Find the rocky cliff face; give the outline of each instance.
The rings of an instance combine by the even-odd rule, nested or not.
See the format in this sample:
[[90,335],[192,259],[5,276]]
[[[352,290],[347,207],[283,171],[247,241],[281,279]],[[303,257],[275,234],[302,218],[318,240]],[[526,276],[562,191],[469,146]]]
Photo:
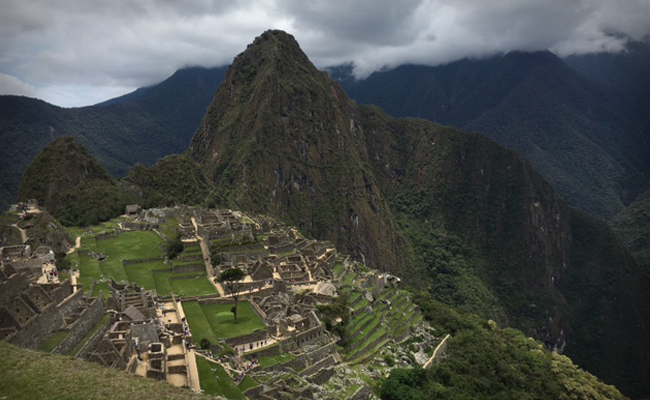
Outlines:
[[[454,262],[462,264],[465,257],[472,257],[473,286],[450,287],[456,299],[467,298],[476,287],[490,292],[497,308],[505,309],[505,322],[575,357],[575,362],[631,394],[648,393],[648,368],[650,317],[650,286],[647,278],[607,226],[567,206],[548,184],[523,157],[482,136],[468,134],[419,119],[394,120],[377,108],[356,105],[328,75],[316,70],[289,34],[268,30],[235,59],[191,143],[188,155],[201,164],[216,186],[214,201],[219,204],[275,215],[299,227],[308,235],[332,240],[372,266],[400,274],[412,284],[424,287],[439,278],[434,267],[438,256],[454,257]],[[458,236],[471,251],[452,255],[459,246],[440,249],[440,253],[424,256],[429,244],[446,235]],[[397,225],[395,203],[404,198],[410,217],[408,231]],[[612,350],[612,343],[626,343]],[[624,315],[630,322],[617,323]]]

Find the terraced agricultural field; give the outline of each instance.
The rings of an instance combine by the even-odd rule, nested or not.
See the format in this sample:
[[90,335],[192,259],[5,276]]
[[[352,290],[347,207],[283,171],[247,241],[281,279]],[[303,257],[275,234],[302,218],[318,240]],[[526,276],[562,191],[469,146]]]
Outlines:
[[[111,277],[118,281],[128,281],[149,290],[156,290],[160,296],[167,296],[173,294],[180,296],[191,296],[212,294],[218,295],[216,288],[208,281],[206,273],[202,266],[203,262],[199,247],[189,247],[186,252],[181,253],[180,257],[189,256],[198,256],[198,260],[190,261],[175,260],[170,266],[164,263],[162,248],[165,242],[155,231],[128,231],[119,233],[119,237],[99,240],[93,235],[84,235],[81,240],[81,252],[76,252],[68,256],[73,264],[79,267],[80,273],[80,282],[86,290],[90,290],[93,280],[97,283],[92,295],[98,295],[100,290],[104,290],[104,295],[108,295],[108,285],[106,280]],[[174,272],[171,266],[187,266],[198,265],[195,272]],[[107,257],[100,261],[88,252],[102,253]],[[123,260],[144,261],[133,263],[124,263]]]
[[226,339],[240,336],[251,333],[257,330],[265,330],[266,327],[253,310],[249,302],[245,301],[240,301],[237,308],[238,312],[237,320],[235,323],[231,309],[234,303],[216,304],[202,304],[192,301],[184,301],[182,304],[194,341],[199,341],[203,338],[206,338],[215,344],[219,339]]

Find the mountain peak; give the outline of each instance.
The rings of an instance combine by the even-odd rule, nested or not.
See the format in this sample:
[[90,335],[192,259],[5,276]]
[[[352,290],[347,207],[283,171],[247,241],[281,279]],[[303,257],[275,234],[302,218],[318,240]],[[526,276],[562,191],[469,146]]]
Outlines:
[[318,71],[301,49],[298,43],[292,35],[280,30],[268,30],[256,38],[252,43],[248,45],[246,50],[237,56],[234,60],[232,66],[231,71],[235,73],[235,77],[243,77],[246,81],[255,76],[264,76],[268,73],[273,71],[283,75],[286,74],[292,75],[300,71],[312,73]]

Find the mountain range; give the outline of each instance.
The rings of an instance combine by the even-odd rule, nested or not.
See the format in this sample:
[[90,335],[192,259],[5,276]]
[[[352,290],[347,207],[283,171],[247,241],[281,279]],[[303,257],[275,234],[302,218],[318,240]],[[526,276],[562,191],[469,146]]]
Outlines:
[[646,71],[650,68],[650,43],[634,42],[627,54],[574,56],[564,60],[547,51],[534,53],[514,52],[479,60],[466,59],[435,67],[407,65],[387,71],[376,72],[361,81],[353,78],[350,66],[330,69],[332,77],[339,80],[349,95],[359,103],[377,105],[394,117],[418,117],[470,131],[480,132],[528,158],[570,204],[599,217],[609,219],[648,189],[650,174],[650,121],[648,117],[650,82]]
[[[198,126],[185,155],[165,157],[151,167],[136,164],[123,180],[116,181],[87,160],[88,154],[68,137],[55,140],[30,165],[21,184],[20,199],[35,197],[56,217],[73,224],[95,216],[79,212],[110,197],[118,206],[137,201],[145,205],[198,204],[233,208],[274,215],[295,226],[307,236],[329,240],[370,266],[402,276],[412,289],[465,313],[473,313],[517,329],[570,356],[576,363],[630,395],[640,397],[648,394],[650,347],[650,282],[647,274],[607,224],[568,205],[526,158],[482,135],[469,133],[421,119],[395,119],[377,107],[360,105],[349,98],[341,85],[314,67],[292,36],[280,31],[267,31],[235,59]],[[57,207],[45,189],[62,176],[83,177],[55,187],[69,194],[66,208]],[[76,166],[63,167],[47,177],[48,161],[71,153],[78,154]],[[120,107],[147,98],[154,89],[146,89],[99,107]],[[91,174],[100,189],[80,188]],[[107,188],[116,196],[92,196]],[[552,54],[532,55],[554,63]]]

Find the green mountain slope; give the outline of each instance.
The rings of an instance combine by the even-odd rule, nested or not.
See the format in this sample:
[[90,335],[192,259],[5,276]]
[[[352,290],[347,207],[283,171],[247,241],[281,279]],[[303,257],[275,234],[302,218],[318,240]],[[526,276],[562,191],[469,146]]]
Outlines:
[[630,99],[575,70],[549,52],[527,53],[514,52],[483,60],[464,60],[436,67],[402,66],[390,71],[378,72],[363,80],[353,80],[343,67],[332,71],[353,99],[361,103],[376,104],[395,117],[420,117],[444,124],[450,124],[466,130],[480,132],[508,147],[515,149],[531,161],[537,170],[543,174],[569,203],[589,213],[605,218],[611,217],[648,187],[650,180],[650,161],[646,155],[649,149],[647,139],[648,125],[643,119],[645,114]]
[[647,192],[635,201],[616,215],[611,222],[613,228],[632,252],[638,262],[645,267],[648,272],[650,272],[650,192]]
[[131,194],[143,208],[149,208],[154,206],[189,205],[201,204],[207,199],[212,190],[212,184],[203,173],[199,165],[186,155],[171,155],[161,159],[149,169],[140,164],[134,166],[124,179],[127,193]]
[[0,209],[4,209],[14,201],[22,174],[30,161],[46,144],[63,135],[73,136],[89,150],[91,154],[115,176],[124,176],[134,164],[139,163],[149,166],[164,156],[181,152],[185,150],[219,84],[223,78],[224,68],[189,68],[179,71],[168,79],[156,86],[141,89],[133,93],[96,106],[67,109],[54,106],[39,100],[15,96],[0,96],[0,138],[3,144],[0,148],[0,170],[4,172],[0,177]]
[[85,147],[79,144],[70,136],[62,136],[47,145],[32,161],[26,170],[18,192],[18,201],[36,199],[40,205],[48,209],[52,215],[66,225],[91,225],[110,218],[122,212],[129,201],[116,181],[101,164],[90,155]]
[[370,266],[384,270],[397,270],[401,264],[400,258],[407,257],[407,247],[400,238],[386,202],[381,193],[370,167],[368,156],[364,151],[363,136],[359,126],[357,109],[340,87],[315,68],[292,37],[284,33],[269,31],[262,35],[243,53],[236,57],[190,145],[189,155],[203,166],[208,176],[216,185],[216,201],[234,208],[273,214],[297,226],[308,236],[331,239],[345,251],[365,260]]
[[[215,200],[218,204],[276,215],[300,227],[305,233],[331,240],[378,268],[397,272],[413,285],[427,288],[441,301],[502,321],[574,356],[579,365],[635,395],[649,392],[648,379],[650,285],[648,279],[607,226],[569,207],[526,159],[480,135],[470,135],[423,120],[395,120],[376,108],[355,105],[338,86],[314,68],[289,34],[268,30],[236,58],[191,143],[189,153],[216,184]],[[613,347],[612,343],[632,344]]]

